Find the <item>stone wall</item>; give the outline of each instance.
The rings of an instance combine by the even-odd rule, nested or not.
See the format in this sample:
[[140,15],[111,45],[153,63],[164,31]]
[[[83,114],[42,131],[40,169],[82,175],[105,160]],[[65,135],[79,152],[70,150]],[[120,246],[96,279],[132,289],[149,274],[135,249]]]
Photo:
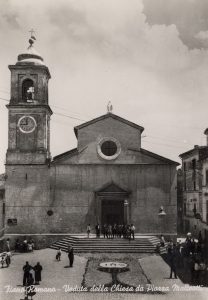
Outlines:
[[[49,170],[47,166],[43,165],[25,165],[17,166],[6,166],[7,177],[6,184],[6,213],[5,217],[6,233],[37,233],[48,232],[49,228],[48,223],[48,217],[47,212],[50,205],[49,197],[50,191],[50,185]],[[17,219],[17,225],[8,225],[8,219]]]
[[[27,234],[38,233],[68,233],[85,232],[87,224],[91,223],[93,227],[96,223],[97,218],[96,213],[96,204],[95,191],[107,184],[113,182],[122,188],[131,192],[129,199],[130,212],[129,213],[129,223],[133,222],[137,228],[136,232],[147,233],[176,233],[176,179],[175,166],[171,167],[167,165],[60,165],[49,169],[45,166],[25,166],[9,168],[8,173],[6,196],[7,201],[6,206],[6,221],[10,218],[17,218],[17,225],[7,227],[6,233],[23,233]],[[158,212],[161,205],[163,206],[167,214],[162,220],[158,216]],[[47,215],[48,211],[52,211],[52,215]],[[51,171],[51,178],[48,176]],[[27,172],[27,180],[25,175]]]
[[26,235],[20,234],[5,234],[0,240],[0,252],[6,251],[6,241],[9,237],[10,241],[10,246],[12,251],[13,250],[15,249],[15,242],[18,238],[19,242],[23,242],[26,238],[28,242],[31,238],[34,242],[34,249],[37,250],[49,247],[55,242],[60,240],[67,236],[65,235],[56,235],[50,234],[52,235],[45,234],[47,235],[41,234],[24,234]]
[[[120,187],[131,192],[128,200],[130,208],[129,215],[129,223],[133,222],[137,228],[137,232],[146,233],[159,233],[162,231],[168,233],[176,233],[176,211],[177,207],[176,200],[176,178],[175,167],[171,167],[167,165],[94,165],[60,165],[55,167],[52,174],[51,205],[55,214],[51,217],[51,224],[54,232],[85,232],[88,223],[95,225],[97,220],[96,211],[96,202],[95,191],[112,182],[116,184]],[[159,207],[163,205],[167,215],[162,219],[158,217]]]

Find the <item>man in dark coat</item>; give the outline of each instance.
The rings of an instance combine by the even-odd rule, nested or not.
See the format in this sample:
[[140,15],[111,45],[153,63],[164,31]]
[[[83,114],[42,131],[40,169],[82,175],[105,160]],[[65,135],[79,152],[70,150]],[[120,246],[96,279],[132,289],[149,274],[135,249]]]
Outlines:
[[32,298],[36,293],[34,284],[34,280],[31,273],[30,275],[29,273],[28,281],[27,279],[27,284],[25,289],[25,293],[26,295],[25,299],[28,299],[28,296],[32,297],[31,298],[32,300]]
[[172,279],[172,273],[174,273],[174,277],[177,278],[176,269],[176,247],[175,245],[171,245],[173,246],[169,247],[168,251],[168,255],[170,266],[170,277],[168,278]]
[[10,246],[10,240],[9,237],[6,241],[6,252],[10,252],[11,251]]
[[198,243],[201,245],[203,241],[202,235],[201,231],[199,231],[198,238]]
[[103,229],[103,237],[106,238],[107,236],[107,226],[108,225],[104,224]]
[[74,258],[74,254],[73,247],[69,247],[68,254],[69,262],[69,266],[72,267],[73,267]]
[[100,238],[100,227],[99,222],[95,227],[96,233],[96,237],[99,238]]
[[40,264],[40,262],[37,262],[36,266],[34,266],[35,274],[35,284],[39,285],[40,280],[41,282],[41,278],[42,266]]
[[28,262],[27,260],[26,263],[23,267],[23,273],[24,271],[23,278],[23,286],[26,286],[27,284],[27,283],[29,276],[30,273],[29,272],[31,268],[31,267]]
[[131,224],[130,229],[130,239],[132,235],[133,241],[135,238],[135,228],[134,224]]

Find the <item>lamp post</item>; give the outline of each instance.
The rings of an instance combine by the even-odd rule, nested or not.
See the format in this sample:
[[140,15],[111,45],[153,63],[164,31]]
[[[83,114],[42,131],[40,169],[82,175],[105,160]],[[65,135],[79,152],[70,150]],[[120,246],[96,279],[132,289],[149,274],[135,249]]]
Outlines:
[[166,211],[165,213],[164,208],[162,205],[159,210],[158,216],[159,218],[159,224],[160,232],[162,235],[162,230],[164,226],[163,227],[164,224],[164,220],[163,222],[165,215],[166,217]]

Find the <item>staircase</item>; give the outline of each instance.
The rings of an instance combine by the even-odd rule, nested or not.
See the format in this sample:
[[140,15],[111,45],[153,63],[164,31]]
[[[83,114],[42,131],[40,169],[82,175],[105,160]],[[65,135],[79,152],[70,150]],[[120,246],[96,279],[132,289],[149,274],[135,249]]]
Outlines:
[[[153,236],[149,238],[150,241],[154,246],[156,250],[156,247],[159,242],[160,241],[158,237],[154,236]],[[159,252],[161,254],[166,254],[167,252],[166,248],[167,246],[167,242],[165,242],[165,246],[164,247],[160,247]]]
[[63,251],[67,252],[69,246],[73,246],[75,253],[154,253],[156,246],[156,241],[158,244],[158,238],[151,236],[140,236],[136,235],[135,240],[130,241],[126,239],[120,238],[111,239],[97,238],[94,236],[88,239],[86,236],[78,235],[70,235],[52,244],[49,248],[56,249],[62,248],[62,252]]

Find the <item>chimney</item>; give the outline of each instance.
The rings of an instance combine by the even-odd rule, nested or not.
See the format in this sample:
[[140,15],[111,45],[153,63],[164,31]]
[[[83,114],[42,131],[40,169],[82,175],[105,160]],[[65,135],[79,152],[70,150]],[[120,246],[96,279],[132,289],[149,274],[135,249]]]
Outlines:
[[206,136],[206,146],[208,146],[208,128],[206,128],[204,132],[204,133]]

